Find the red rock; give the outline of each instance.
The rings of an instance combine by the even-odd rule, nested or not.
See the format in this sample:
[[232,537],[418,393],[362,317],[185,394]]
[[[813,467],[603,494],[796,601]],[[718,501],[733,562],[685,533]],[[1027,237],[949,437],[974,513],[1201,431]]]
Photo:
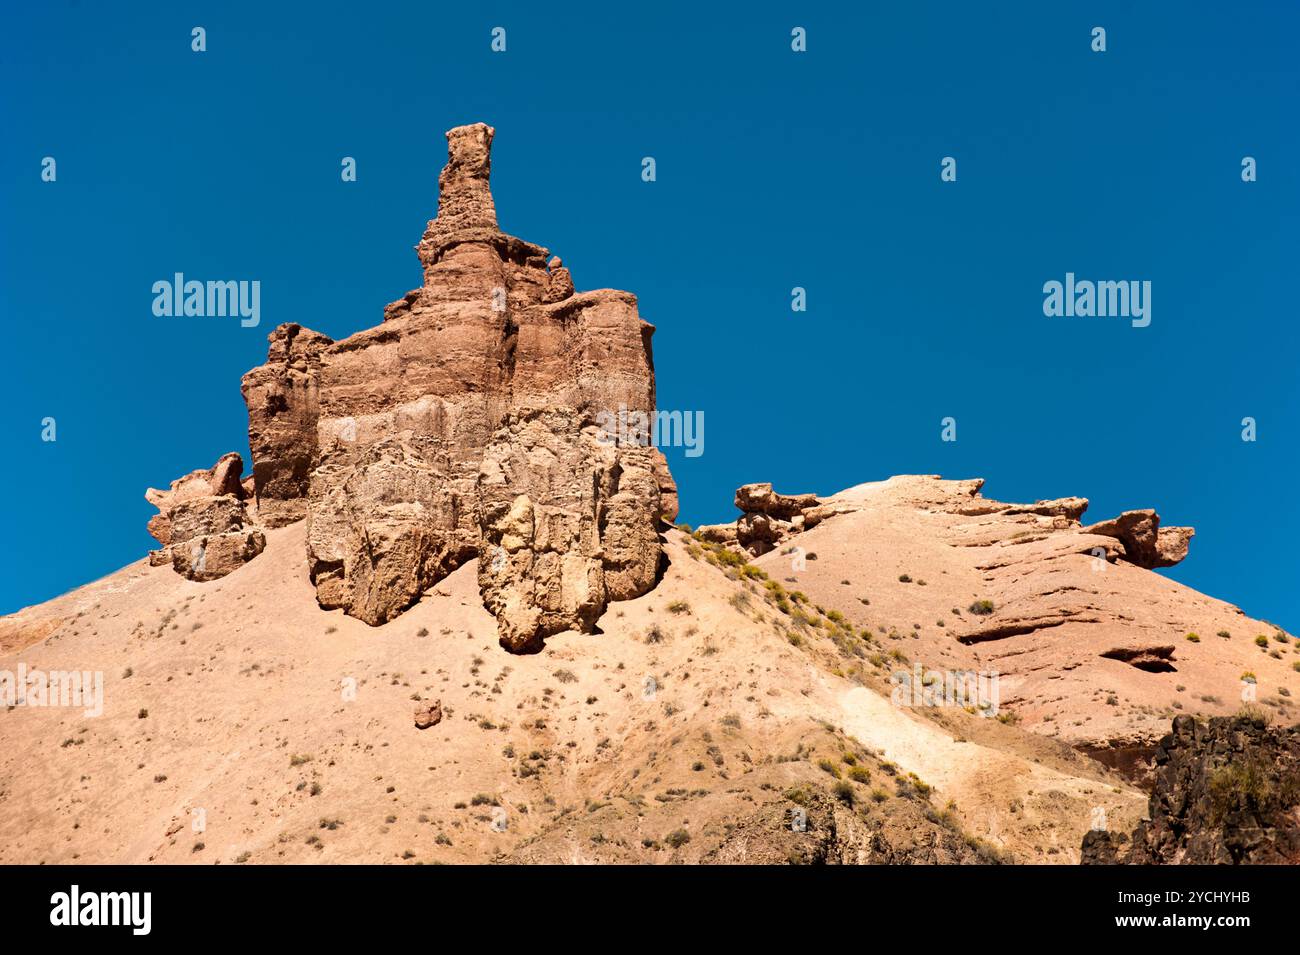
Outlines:
[[1196,533],[1192,527],[1175,527],[1161,528],[1159,515],[1152,509],[1124,511],[1118,517],[1089,526],[1083,532],[1117,539],[1124,545],[1125,557],[1129,562],[1148,569],[1175,565],[1187,556],[1191,537]]
[[212,468],[195,471],[172,482],[170,490],[147,489],[145,498],[159,508],[159,513],[149,520],[148,530],[164,547],[150,553],[149,562],[155,566],[171,563],[175,571],[192,580],[207,581],[222,577],[260,554],[265,546],[265,535],[256,527],[247,506],[245,482],[241,478],[243,463],[239,453],[231,452],[222,456]]
[[[569,628],[590,629],[609,600],[636,596],[653,586],[660,560],[659,519],[677,513],[676,490],[662,455],[654,448],[602,446],[593,430],[599,415],[622,408],[654,414],[653,327],[639,318],[635,295],[618,291],[575,292],[568,270],[544,248],[501,232],[489,186],[492,128],[476,123],[448,132],[449,158],[439,180],[438,216],[429,222],[417,249],[424,271],[424,285],[385,307],[383,323],[332,344],[318,335],[294,365],[295,338],[277,328],[268,363],[245,377],[258,499],[269,524],[305,510],[308,516],[308,560],[319,603],[375,625],[395,618],[450,571],[478,555],[484,603],[498,615],[502,643],[513,649],[533,648],[547,634]],[[511,530],[501,524],[522,497],[539,525]],[[500,542],[514,530],[527,545],[513,550],[501,574]]]
[[443,714],[440,700],[422,701],[416,704],[414,712],[414,723],[416,728],[421,730],[429,728],[441,722]]
[[246,373],[241,388],[249,415],[249,438],[253,459],[253,481],[261,521],[268,527],[282,526],[305,517],[310,473],[316,462],[318,405],[318,379],[322,352],[333,340],[295,324],[281,324],[267,337],[270,345],[267,363]]

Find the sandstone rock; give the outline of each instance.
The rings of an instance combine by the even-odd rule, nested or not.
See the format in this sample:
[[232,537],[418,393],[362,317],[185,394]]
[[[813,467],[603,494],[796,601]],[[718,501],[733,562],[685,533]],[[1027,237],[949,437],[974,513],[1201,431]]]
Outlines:
[[497,615],[502,645],[518,653],[538,649],[544,636],[568,628],[591,629],[609,599],[626,599],[646,592],[655,582],[661,557],[655,514],[659,512],[659,491],[650,448],[616,448],[601,441],[594,426],[584,427],[580,415],[568,408],[514,412],[486,450],[477,482],[483,551],[479,561],[479,581],[486,607]]
[[260,519],[268,527],[279,527],[305,517],[310,474],[315,463],[317,447],[318,379],[322,353],[333,340],[295,324],[281,324],[267,337],[270,344],[267,363],[244,374],[241,390],[249,412],[249,438],[253,459],[253,478]]
[[260,554],[265,546],[265,536],[254,524],[245,500],[246,488],[241,478],[243,463],[240,454],[232,452],[222,456],[212,468],[195,471],[172,482],[170,490],[147,489],[145,498],[159,508],[159,513],[149,520],[148,530],[164,547],[150,552],[149,563],[154,566],[170,563],[176,572],[194,581],[210,581],[224,576]]
[[1083,529],[1084,533],[1116,538],[1124,545],[1126,560],[1144,568],[1172,566],[1186,557],[1191,539],[1195,532],[1192,527],[1177,527],[1161,528],[1159,515],[1152,509],[1125,511],[1115,518],[1095,524]]
[[438,211],[416,248],[425,273],[423,285],[385,308],[383,323],[335,343],[291,325],[276,330],[268,363],[245,377],[258,499],[269,523],[291,520],[306,504],[309,572],[322,607],[336,607],[372,625],[392,620],[448,572],[478,555],[484,602],[498,616],[502,643],[512,649],[534,649],[545,635],[572,627],[590,630],[609,600],[636,596],[653,586],[660,561],[659,519],[677,516],[676,490],[662,455],[655,448],[601,445],[592,426],[602,413],[626,410],[654,414],[653,327],[639,318],[635,296],[612,290],[576,293],[567,269],[544,248],[501,232],[489,184],[492,128],[480,123],[448,132],[449,159],[439,178]]
[[743,514],[736,522],[736,541],[753,555],[762,555],[774,549],[776,544],[791,534],[795,527],[789,522],[760,512]]
[[560,259],[556,257],[551,260],[548,266],[549,274],[547,286],[543,296],[543,303],[555,303],[568,298],[574,294],[575,288],[569,270],[563,267]]
[[748,513],[762,513],[785,520],[789,520],[807,509],[815,507],[821,503],[814,494],[785,495],[774,492],[770,483],[756,483],[743,486],[737,489],[735,497],[735,506],[742,511]]
[[851,509],[845,505],[828,505],[812,494],[786,495],[775,492],[771,484],[763,482],[744,485],[737,489],[734,500],[736,507],[744,512],[729,531],[724,524],[708,526],[706,539],[720,543],[735,543],[752,555],[757,556],[770,552],[784,539],[814,526],[827,518]]
[[223,577],[259,555],[265,548],[266,540],[262,530],[255,528],[244,528],[226,533],[205,535],[169,545],[173,569],[181,575],[198,582],[212,581]]
[[422,701],[416,704],[414,712],[414,723],[416,728],[423,730],[438,724],[443,719],[443,714],[440,699],[431,701]]
[[724,544],[732,544],[737,542],[737,530],[736,523],[730,524],[703,525],[695,529],[695,534],[702,539],[713,543]]
[[190,499],[230,495],[242,499],[243,489],[239,479],[243,464],[241,456],[234,451],[221,456],[212,468],[195,470],[170,483],[170,490],[146,489],[145,497],[148,502],[159,508],[159,513],[150,519],[147,528],[152,536],[165,546],[172,541],[171,516],[172,509]]
[[1029,505],[1012,505],[1003,512],[1009,515],[1028,514],[1057,517],[1063,517],[1071,521],[1078,521],[1089,506],[1088,499],[1080,497],[1069,497],[1049,500],[1041,500]]
[[676,486],[663,455],[657,451],[652,457],[652,463],[659,491],[661,516],[664,520],[670,523],[676,520],[679,512],[679,500]]
[[1160,645],[1156,646],[1125,646],[1112,648],[1100,654],[1103,658],[1116,659],[1148,672],[1171,672],[1175,670],[1173,665],[1175,650],[1174,645]]

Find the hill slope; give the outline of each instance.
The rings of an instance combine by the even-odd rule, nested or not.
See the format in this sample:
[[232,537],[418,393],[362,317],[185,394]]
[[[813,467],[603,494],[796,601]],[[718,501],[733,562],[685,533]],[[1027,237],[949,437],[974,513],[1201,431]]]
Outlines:
[[[494,619],[482,607],[472,566],[461,567],[398,619],[377,628],[317,606],[302,557],[306,530],[301,522],[269,532],[265,553],[217,582],[199,584],[142,561],[63,597],[0,620],[0,668],[103,670],[104,715],[86,718],[80,709],[20,706],[0,711],[0,863],[106,862],[833,861],[949,862],[997,859],[1076,863],[1082,838],[1101,810],[1115,827],[1129,829],[1141,818],[1144,794],[1060,742],[954,708],[899,708],[887,698],[889,660],[871,664],[890,641],[847,636],[824,616],[816,626],[797,622],[776,607],[764,583],[675,529],[665,533],[669,567],[652,593],[609,606],[595,634],[560,633],[533,655],[510,655],[499,647]],[[837,561],[836,520],[817,530],[818,574]],[[413,723],[414,708],[435,698],[441,702],[442,722],[421,731]],[[808,591],[841,587],[809,575]]]

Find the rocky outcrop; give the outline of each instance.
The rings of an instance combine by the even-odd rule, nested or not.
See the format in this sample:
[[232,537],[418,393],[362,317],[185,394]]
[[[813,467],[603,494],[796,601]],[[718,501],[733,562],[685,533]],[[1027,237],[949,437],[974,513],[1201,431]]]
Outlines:
[[1083,841],[1082,862],[1086,864],[1300,864],[1300,727],[1276,729],[1253,717],[1213,718],[1203,723],[1182,714],[1173,721],[1173,733],[1163,738],[1154,753],[1155,778],[1149,802],[1149,816],[1129,836],[1094,830]]
[[[485,604],[498,615],[502,643],[514,650],[534,648],[547,635],[568,628],[590,629],[609,600],[635,596],[653,586],[660,559],[659,518],[676,515],[676,492],[662,455],[654,448],[602,443],[594,429],[599,416],[620,410],[654,414],[653,327],[639,318],[635,296],[619,291],[575,292],[571,274],[546,249],[500,231],[489,185],[492,128],[476,123],[448,132],[449,160],[439,179],[438,217],[430,221],[416,250],[424,270],[424,285],[386,307],[382,324],[331,344],[318,335],[298,355],[294,346],[312,333],[297,330],[278,352],[275,335],[269,362],[245,377],[256,468],[279,514],[308,513],[308,564],[319,602],[375,625],[393,619],[451,570],[477,556]],[[301,459],[288,453],[314,414],[315,447],[305,481]],[[285,407],[275,415],[253,408],[258,403]]]
[[148,530],[163,546],[150,554],[150,564],[157,565],[170,563],[176,572],[194,581],[210,581],[224,576],[260,554],[265,546],[265,537],[246,503],[247,489],[241,479],[243,461],[239,453],[231,452],[221,457],[212,468],[192,472],[172,482],[169,490],[148,489],[144,497],[160,511],[149,521]]
[[278,527],[305,518],[310,475],[317,457],[318,383],[322,352],[333,342],[328,337],[293,324],[281,324],[267,337],[270,344],[267,363],[245,374],[241,389],[249,414],[249,440],[252,453],[254,485],[260,519],[267,527]]
[[1148,569],[1175,565],[1187,556],[1190,540],[1196,531],[1190,527],[1173,527],[1161,528],[1159,515],[1152,508],[1122,512],[1118,517],[1086,527],[1082,532],[1117,539],[1124,545],[1124,556],[1129,562]]
[[598,430],[570,408],[514,412],[486,450],[478,478],[480,529],[485,549],[478,565],[479,584],[487,608],[497,615],[502,645],[517,652],[539,649],[543,636],[569,627],[590,630],[608,601],[639,596],[654,585],[661,557],[657,526],[648,516],[659,513],[659,490],[653,464],[654,449],[642,447],[616,448],[602,441]]
[[812,494],[785,495],[775,492],[770,483],[752,483],[737,488],[734,505],[743,512],[734,524],[706,525],[698,528],[697,533],[705,539],[716,543],[735,544],[755,557],[767,553],[788,537],[810,528],[839,511],[835,506],[826,504]]
[[1119,660],[1141,670],[1149,672],[1177,672],[1174,666],[1175,650],[1174,645],[1160,645],[1156,646],[1125,646],[1112,648],[1100,654],[1103,658]]

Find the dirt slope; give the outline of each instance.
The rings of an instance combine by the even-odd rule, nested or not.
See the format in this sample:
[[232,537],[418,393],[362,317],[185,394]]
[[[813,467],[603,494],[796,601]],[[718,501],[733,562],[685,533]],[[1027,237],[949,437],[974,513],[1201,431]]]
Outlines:
[[[1026,729],[1098,752],[1123,767],[1128,745],[1145,751],[1168,731],[1169,721],[1177,714],[1228,715],[1243,707],[1243,689],[1285,724],[1297,720],[1294,702],[1300,692],[1300,642],[1271,624],[1246,616],[1239,608],[1192,590],[1155,571],[1092,556],[1108,540],[1081,531],[1080,526],[980,497],[980,482],[942,480],[928,476],[905,476],[850,488],[827,500],[852,511],[830,518],[753,561],[786,587],[870,630],[926,668],[999,672],[1000,708],[1013,714]],[[971,613],[977,601],[991,601],[992,613]],[[793,547],[803,548],[805,565],[795,570]]]
[[[451,574],[399,619],[377,628],[317,606],[305,569],[303,524],[270,531],[263,555],[219,581],[200,585],[142,561],[56,600],[0,620],[0,671],[32,668],[104,671],[104,715],[89,718],[76,708],[19,706],[0,711],[0,862],[691,862],[975,862],[1011,856],[1022,861],[1076,863],[1082,836],[1102,811],[1117,829],[1137,824],[1145,796],[1061,743],[958,708],[898,708],[887,699],[890,639],[848,633],[816,613],[817,625],[795,621],[776,607],[763,580],[674,530],[666,534],[670,565],[660,586],[642,598],[610,605],[597,635],[559,634],[538,655],[512,656],[499,648],[494,620],[481,606],[472,563]],[[821,553],[801,584],[810,594],[874,592],[867,617],[902,624],[920,588],[882,587],[906,563],[933,580],[925,594],[954,602],[980,592],[980,577],[948,545],[884,556],[885,543],[839,518],[807,535]],[[417,699],[441,699],[443,721],[422,731],[412,723]],[[937,659],[967,660],[975,651],[946,637],[933,643]],[[907,650],[930,646],[927,626]],[[853,564],[857,586],[839,585]]]

